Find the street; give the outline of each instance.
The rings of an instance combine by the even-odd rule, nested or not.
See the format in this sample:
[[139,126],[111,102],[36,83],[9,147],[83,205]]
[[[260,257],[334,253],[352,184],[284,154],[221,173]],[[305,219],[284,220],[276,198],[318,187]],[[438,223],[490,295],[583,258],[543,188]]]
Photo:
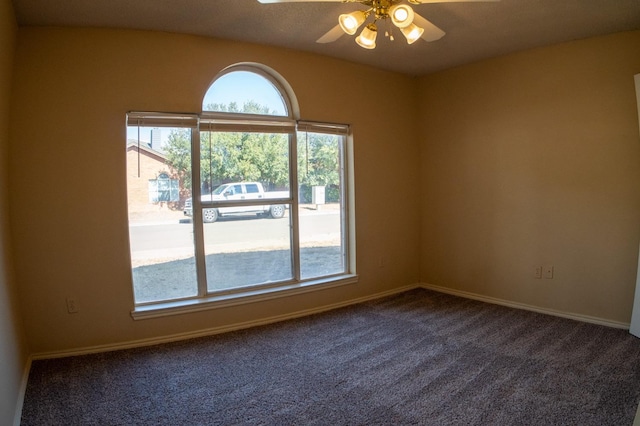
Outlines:
[[[288,247],[289,237],[289,219],[288,215],[281,219],[259,218],[248,216],[226,217],[220,218],[217,222],[204,224],[206,254],[244,250]],[[187,218],[175,223],[153,223],[130,226],[130,238],[132,261],[137,266],[193,256],[194,250],[193,224]],[[300,215],[300,235],[301,245],[340,245],[340,216],[336,210],[323,212],[314,212]]]

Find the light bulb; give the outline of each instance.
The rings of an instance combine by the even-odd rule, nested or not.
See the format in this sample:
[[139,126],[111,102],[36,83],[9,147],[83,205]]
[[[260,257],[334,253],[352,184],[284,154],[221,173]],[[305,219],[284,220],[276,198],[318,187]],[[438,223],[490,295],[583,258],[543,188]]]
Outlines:
[[339,24],[343,31],[349,35],[353,35],[366,18],[365,12],[361,11],[357,11],[347,14],[343,14],[339,16]]
[[409,5],[403,4],[399,4],[391,7],[390,10],[391,19],[394,25],[400,28],[404,28],[409,26],[412,24],[415,15],[413,9]]
[[393,16],[395,20],[400,22],[404,21],[408,18],[408,14],[405,8],[399,8],[397,9],[396,9],[393,15]]

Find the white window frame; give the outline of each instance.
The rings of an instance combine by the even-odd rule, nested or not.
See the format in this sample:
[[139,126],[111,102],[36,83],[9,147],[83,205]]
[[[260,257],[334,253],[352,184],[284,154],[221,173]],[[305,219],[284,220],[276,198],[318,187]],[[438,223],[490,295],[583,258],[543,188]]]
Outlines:
[[[353,138],[348,125],[296,120],[292,117],[270,116],[213,112],[204,112],[200,114],[176,114],[132,111],[127,114],[127,124],[133,126],[158,127],[179,127],[191,129],[192,157],[192,198],[194,237],[198,293],[196,297],[141,303],[135,303],[131,315],[136,320],[205,310],[300,294],[355,283],[359,280],[355,269],[355,231],[353,165]],[[293,280],[213,292],[207,290],[202,208],[215,204],[201,201],[200,144],[200,132],[210,130],[233,131],[258,131],[289,134],[289,157],[290,189],[288,198],[266,199],[260,204],[290,204],[292,227],[292,263],[294,274]],[[341,199],[342,247],[344,251],[345,273],[306,280],[300,279],[300,256],[298,210],[297,147],[297,135],[299,131],[334,134],[343,137],[343,151],[341,155],[342,190]],[[269,74],[260,69],[250,68],[250,71],[260,74],[272,82],[282,95],[289,112],[291,111],[291,102],[282,86]],[[245,204],[246,200],[229,205]],[[247,70],[246,65],[236,69]]]

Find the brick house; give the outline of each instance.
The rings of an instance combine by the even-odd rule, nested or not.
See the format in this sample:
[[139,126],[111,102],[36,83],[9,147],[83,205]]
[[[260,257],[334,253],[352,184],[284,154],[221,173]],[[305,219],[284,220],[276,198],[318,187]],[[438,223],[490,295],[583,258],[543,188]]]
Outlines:
[[152,149],[148,143],[135,140],[128,140],[126,145],[127,159],[127,179],[129,214],[140,214],[148,212],[169,211],[182,210],[186,198],[190,197],[190,190],[184,188],[175,170],[167,162],[166,156],[159,151]]

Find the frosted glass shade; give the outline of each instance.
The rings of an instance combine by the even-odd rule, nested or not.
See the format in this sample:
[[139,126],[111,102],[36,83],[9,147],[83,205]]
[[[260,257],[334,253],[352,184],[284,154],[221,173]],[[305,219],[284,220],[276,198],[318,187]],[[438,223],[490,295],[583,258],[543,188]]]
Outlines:
[[360,35],[356,38],[356,42],[362,47],[368,49],[374,49],[376,46],[377,28],[374,24],[370,24],[364,28]]
[[401,31],[406,38],[408,44],[412,44],[420,38],[424,32],[424,29],[419,27],[415,24],[411,24],[405,28],[401,28]]
[[365,21],[366,17],[365,13],[361,11],[357,11],[347,14],[343,14],[339,16],[339,24],[343,31],[348,34],[351,35],[355,34],[356,31],[362,24]]

